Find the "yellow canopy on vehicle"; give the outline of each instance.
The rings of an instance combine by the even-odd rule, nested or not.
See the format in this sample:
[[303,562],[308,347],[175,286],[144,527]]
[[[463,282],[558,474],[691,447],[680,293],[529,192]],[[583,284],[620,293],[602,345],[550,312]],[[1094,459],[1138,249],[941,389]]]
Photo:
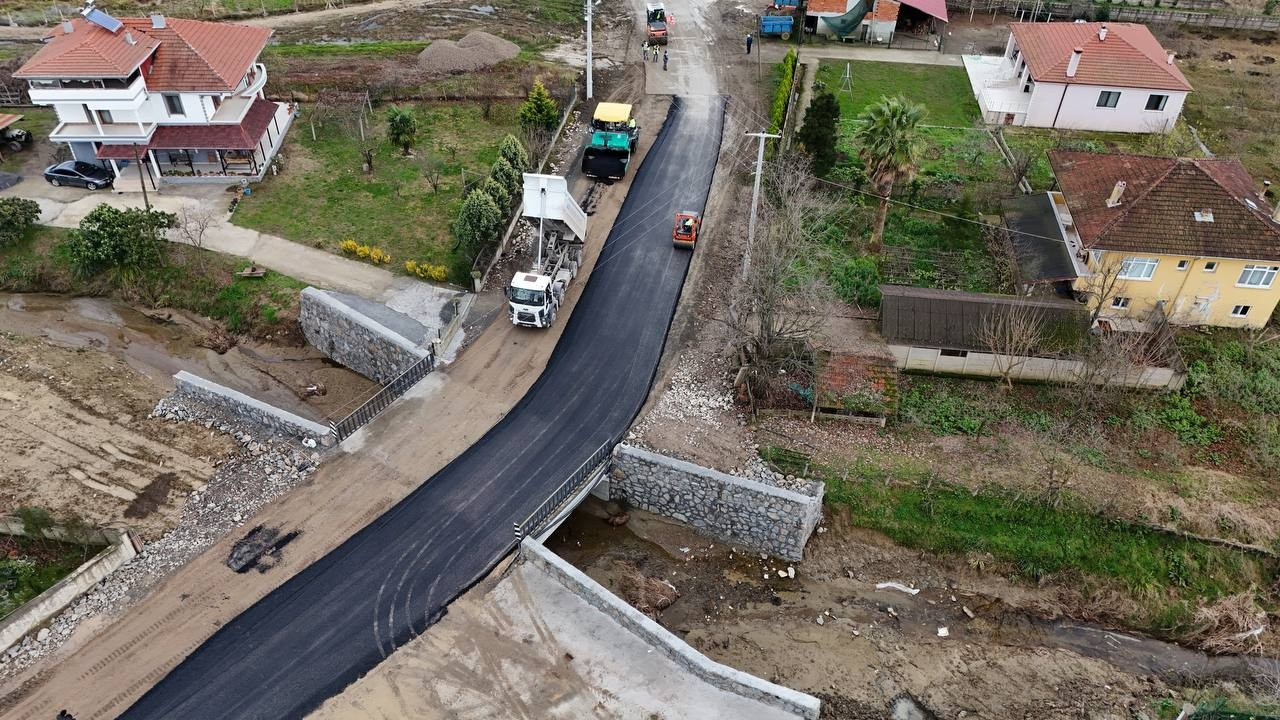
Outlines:
[[625,123],[630,119],[632,107],[631,104],[602,102],[598,104],[594,114],[594,120],[606,123]]

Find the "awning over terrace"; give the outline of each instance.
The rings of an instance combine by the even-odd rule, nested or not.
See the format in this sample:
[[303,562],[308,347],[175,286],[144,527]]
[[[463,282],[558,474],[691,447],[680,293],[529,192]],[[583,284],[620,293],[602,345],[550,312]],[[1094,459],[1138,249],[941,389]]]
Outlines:
[[945,0],[901,0],[902,4],[916,9],[924,13],[940,20],[944,22],[948,22],[948,17]]
[[1001,202],[1005,224],[1010,232],[1010,240],[1021,283],[1033,284],[1075,279],[1077,275],[1048,193],[1036,193],[1007,199]]

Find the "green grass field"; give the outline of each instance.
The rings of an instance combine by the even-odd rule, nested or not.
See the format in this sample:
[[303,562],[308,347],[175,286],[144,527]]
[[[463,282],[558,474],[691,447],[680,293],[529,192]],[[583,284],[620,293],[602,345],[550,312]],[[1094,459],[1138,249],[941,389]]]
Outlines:
[[815,82],[822,83],[835,94],[840,103],[842,118],[853,118],[866,107],[885,97],[899,95],[926,108],[925,124],[969,128],[980,118],[980,112],[964,69],[959,67],[894,63],[871,61],[848,61],[852,79],[852,92],[840,92],[846,61],[825,60],[820,63]]
[[[337,253],[339,242],[348,239],[383,249],[393,257],[387,268],[399,271],[407,259],[448,265],[464,277],[469,270],[469,259],[458,256],[450,229],[463,195],[463,171],[471,181],[484,176],[497,156],[497,147],[504,134],[517,132],[516,103],[493,104],[490,119],[484,120],[480,104],[458,103],[417,106],[425,138],[409,159],[385,140],[385,108],[374,114],[371,132],[375,148],[374,171],[365,175],[354,128],[349,130],[332,121],[317,129],[315,141],[305,116],[296,120],[283,151],[286,168],[280,175],[266,178],[237,209],[232,222]],[[421,165],[429,154],[441,162],[441,179],[438,191],[432,192]]]
[[264,52],[265,57],[296,58],[356,56],[381,56],[421,52],[429,43],[425,41],[380,40],[344,43],[327,43],[323,42],[305,43],[286,43],[269,45]]

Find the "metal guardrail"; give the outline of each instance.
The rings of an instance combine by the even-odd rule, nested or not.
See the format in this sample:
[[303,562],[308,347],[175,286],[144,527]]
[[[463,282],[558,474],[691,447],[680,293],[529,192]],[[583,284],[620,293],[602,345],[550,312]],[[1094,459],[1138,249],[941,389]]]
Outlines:
[[414,385],[434,369],[436,360],[434,351],[428,347],[428,354],[412,365],[348,415],[337,422],[330,422],[330,429],[340,443],[382,412]]
[[543,503],[521,522],[513,523],[513,530],[518,543],[527,535],[535,534],[543,523],[567,500],[580,492],[601,464],[605,462],[611,455],[615,441],[609,440],[599,448],[570,475]]

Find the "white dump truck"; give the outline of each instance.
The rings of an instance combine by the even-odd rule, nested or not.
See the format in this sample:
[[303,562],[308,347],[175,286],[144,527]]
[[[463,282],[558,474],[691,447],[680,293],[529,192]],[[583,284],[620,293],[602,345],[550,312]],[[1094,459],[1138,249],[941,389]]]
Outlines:
[[514,325],[541,328],[552,326],[569,285],[577,274],[581,262],[586,229],[586,214],[570,194],[566,179],[560,176],[526,173],[524,179],[522,214],[527,218],[537,220],[538,232],[535,241],[535,262],[529,270],[516,272],[507,290],[509,318]]

